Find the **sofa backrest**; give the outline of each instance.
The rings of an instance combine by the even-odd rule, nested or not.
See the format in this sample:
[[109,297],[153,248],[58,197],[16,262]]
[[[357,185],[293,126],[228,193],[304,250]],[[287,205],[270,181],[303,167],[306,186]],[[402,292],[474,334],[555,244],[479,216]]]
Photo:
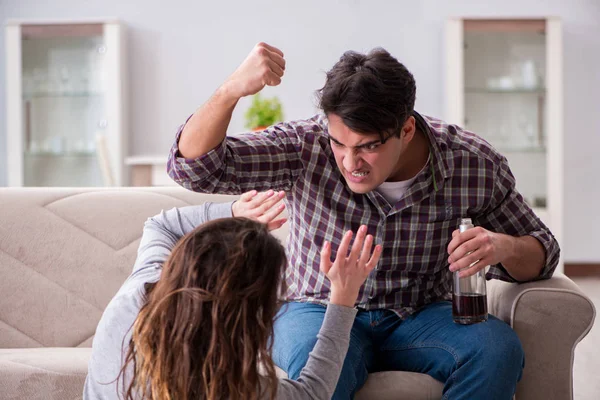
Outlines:
[[[144,221],[164,209],[199,204],[207,201],[224,202],[238,197],[194,193],[178,187],[163,188],[0,188],[0,348],[51,347],[89,347],[102,312],[130,272],[135,260]],[[287,236],[288,224],[274,233],[282,242]]]

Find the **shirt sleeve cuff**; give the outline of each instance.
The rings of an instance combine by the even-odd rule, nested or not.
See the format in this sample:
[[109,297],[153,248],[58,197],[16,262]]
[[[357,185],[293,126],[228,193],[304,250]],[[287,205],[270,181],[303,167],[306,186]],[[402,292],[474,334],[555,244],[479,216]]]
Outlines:
[[176,139],[170,151],[167,166],[168,175],[177,183],[182,186],[192,190],[203,191],[202,188],[197,188],[195,184],[200,181],[204,181],[217,171],[221,171],[223,167],[226,154],[226,138],[216,147],[207,153],[197,158],[189,159],[183,157],[179,151],[179,142],[185,123],[179,129],[176,135]]
[[231,202],[220,203],[214,202],[216,203],[210,203],[206,208],[206,220],[209,221],[214,219],[223,218],[228,218],[233,216],[232,211],[232,206],[234,202],[230,201]]
[[537,279],[546,279],[551,278],[559,262],[560,254],[560,249],[556,240],[550,233],[543,231],[536,231],[529,234],[541,243],[544,248],[545,252],[545,265]]
[[[538,277],[531,280],[538,280],[551,278],[558,264],[560,254],[560,250],[556,241],[552,235],[544,231],[537,231],[527,234],[537,239],[542,245],[545,251],[545,264]],[[486,275],[486,279],[497,279],[508,282],[520,282],[513,278],[506,270],[502,264],[495,264],[497,265],[492,265]]]
[[347,336],[351,329],[355,319],[358,310],[357,309],[329,303],[327,307],[325,317],[323,322],[322,329],[339,336]]

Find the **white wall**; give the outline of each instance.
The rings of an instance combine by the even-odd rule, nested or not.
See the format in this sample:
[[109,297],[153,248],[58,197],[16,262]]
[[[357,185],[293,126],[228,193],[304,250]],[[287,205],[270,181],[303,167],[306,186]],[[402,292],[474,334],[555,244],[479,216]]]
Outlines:
[[[478,0],[305,0],[301,1],[263,0],[223,0],[219,1],[183,0],[160,1],[154,0],[56,0],[48,2],[39,0],[0,0],[0,20],[19,18],[55,19],[76,18],[117,17],[128,26],[131,154],[166,154],[171,145],[176,129],[238,65],[256,42],[265,41],[281,48],[286,53],[287,65],[286,75],[281,86],[267,89],[267,95],[278,95],[284,103],[286,119],[306,117],[315,112],[313,91],[322,85],[325,72],[346,49],[367,50],[375,46],[384,46],[414,73],[417,83],[417,111],[443,117],[443,31],[446,18],[452,16],[560,16],[564,21],[565,91],[565,227],[563,248],[566,262],[600,262],[600,217],[596,208],[600,194],[600,156],[600,120],[596,117],[600,103],[600,1],[596,0],[491,0],[483,2]],[[6,185],[5,68],[4,29],[0,33],[0,180],[0,186]],[[233,117],[231,132],[243,130],[243,112],[248,103],[244,100]]]

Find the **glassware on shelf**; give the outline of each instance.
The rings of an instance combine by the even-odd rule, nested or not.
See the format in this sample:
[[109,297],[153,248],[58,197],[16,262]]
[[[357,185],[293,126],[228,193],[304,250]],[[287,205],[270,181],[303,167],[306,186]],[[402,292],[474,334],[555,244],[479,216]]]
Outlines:
[[81,70],[80,72],[79,70],[79,75],[78,79],[75,80],[74,85],[74,91],[77,93],[87,93],[90,91],[89,88],[89,78],[88,71],[86,70]]
[[509,123],[504,122],[502,123],[501,123],[497,129],[497,135],[498,145],[499,147],[506,146],[509,144],[510,136],[510,128],[508,124]]
[[74,141],[73,147],[73,151],[79,153],[83,153],[87,151],[86,147],[86,143],[84,139],[82,138],[78,138],[78,139]]
[[28,151],[32,154],[36,154],[40,152],[40,148],[39,144],[37,140],[31,140],[29,143]]
[[32,71],[25,71],[23,72],[22,83],[22,89],[25,96],[26,96],[32,93],[35,89],[35,82],[34,80]]
[[60,92],[65,94],[69,94],[73,93],[72,82],[71,84],[69,69],[67,66],[64,66],[60,68],[60,83],[59,90]]
[[40,92],[44,92],[48,90],[48,82],[47,84],[48,79],[46,71],[41,68],[38,67],[34,68],[32,73],[33,75],[33,88],[32,93]]
[[525,135],[527,139],[529,145],[533,147],[534,148],[539,148],[541,144],[536,140],[538,139],[536,134],[535,133],[533,125],[534,124],[528,123],[525,128]]
[[512,76],[501,76],[499,77],[492,77],[488,78],[486,82],[487,84],[487,88],[493,90],[510,90],[516,88]]
[[522,86],[527,89],[533,89],[539,86],[535,63],[533,60],[525,60],[522,65]]
[[53,136],[49,138],[50,144],[50,149],[52,153],[57,154],[63,154],[65,151],[65,138],[61,136]]

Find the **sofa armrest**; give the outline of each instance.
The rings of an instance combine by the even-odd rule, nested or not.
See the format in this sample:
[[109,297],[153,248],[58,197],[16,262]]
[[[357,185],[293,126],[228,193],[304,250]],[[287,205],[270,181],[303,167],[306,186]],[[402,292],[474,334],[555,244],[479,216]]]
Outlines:
[[564,275],[558,274],[550,279],[520,284],[503,282],[496,280],[488,281],[488,304],[490,313],[510,324],[520,338],[525,354],[525,366],[522,379],[517,387],[516,400],[549,399],[573,399],[573,382],[572,375],[575,347],[589,332],[595,318],[595,308],[592,302],[579,288],[574,282]]

